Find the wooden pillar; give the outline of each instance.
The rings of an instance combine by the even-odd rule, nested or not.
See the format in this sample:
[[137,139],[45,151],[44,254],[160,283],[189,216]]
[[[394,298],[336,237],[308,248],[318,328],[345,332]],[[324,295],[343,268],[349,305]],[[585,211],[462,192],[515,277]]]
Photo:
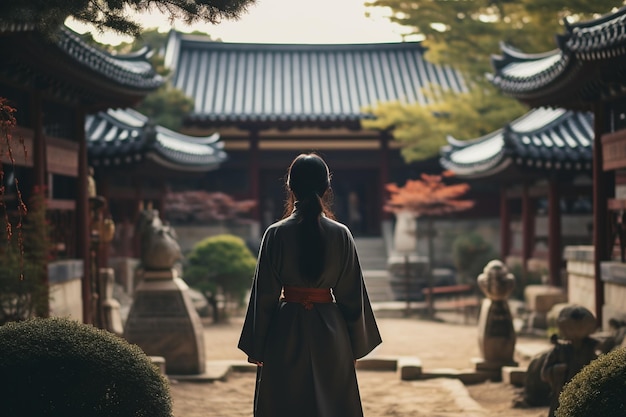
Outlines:
[[551,178],[549,182],[548,209],[548,258],[549,276],[550,284],[554,286],[561,286],[561,281],[562,256],[561,241],[561,223],[560,194],[557,179]]
[[614,190],[609,190],[607,174],[603,171],[603,162],[602,135],[605,131],[605,107],[603,103],[596,103],[594,106],[594,133],[593,156],[593,233],[594,255],[594,269],[595,275],[594,279],[595,295],[595,314],[599,325],[602,325],[602,310],[604,303],[604,286],[601,277],[601,262],[610,259],[609,235],[609,221],[607,199],[614,194]]
[[47,199],[48,194],[46,189],[47,179],[46,142],[43,125],[43,99],[40,91],[36,90],[32,93],[31,100],[31,107],[33,134],[33,162],[34,186],[36,189],[45,190],[46,194],[44,195]]
[[[142,211],[147,208],[144,199],[143,190],[142,188],[143,186],[141,178],[136,178],[133,184],[135,191],[135,203],[133,209],[133,226],[137,227],[136,226],[137,222]],[[136,228],[132,235],[132,257],[141,259],[141,245],[140,238],[136,232]]]
[[84,123],[85,125],[85,113],[81,108],[75,108],[76,119],[75,123],[76,135],[76,139],[79,144],[78,159],[77,196],[76,205],[77,257],[82,260],[84,265],[82,283],[83,322],[93,324],[92,299],[92,286],[91,279],[92,275],[90,227],[90,213],[87,189],[88,189],[88,177],[89,173],[87,155],[87,144]]
[[510,255],[511,243],[511,214],[505,186],[501,186],[500,193],[500,256],[503,262],[506,262],[506,258]]
[[259,182],[260,170],[259,134],[258,130],[250,130],[250,145],[249,154],[250,158],[249,165],[249,188],[250,198],[257,203],[255,207],[254,206],[251,213],[253,219],[259,222],[261,221],[260,214],[260,180]]
[[528,267],[527,262],[532,256],[534,245],[534,222],[535,224],[534,201],[530,198],[529,191],[529,185],[524,182],[522,194],[522,256],[523,270],[526,271]]
[[[30,111],[32,115],[33,139],[33,156],[33,190],[28,190],[29,194],[37,192],[41,194],[45,202],[49,197],[49,191],[47,187],[48,179],[46,152],[46,140],[44,132],[43,109],[43,101],[41,92],[35,89],[31,96]],[[48,317],[50,313],[49,298],[49,279],[46,267],[42,275],[42,289],[45,293],[43,295],[46,302],[37,307],[35,314],[40,317]]]
[[380,219],[379,226],[382,222],[382,220],[386,220],[391,218],[391,213],[387,212],[383,208],[387,194],[385,187],[389,182],[389,162],[390,154],[389,150],[390,134],[387,130],[380,133],[380,148],[379,167],[380,165],[379,176],[380,181],[379,190],[380,190],[379,194],[380,198],[378,206],[380,209]]

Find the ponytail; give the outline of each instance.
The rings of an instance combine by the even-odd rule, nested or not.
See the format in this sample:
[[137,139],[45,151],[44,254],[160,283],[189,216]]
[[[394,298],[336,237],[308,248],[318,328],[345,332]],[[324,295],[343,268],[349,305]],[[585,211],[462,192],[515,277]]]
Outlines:
[[323,206],[319,196],[315,195],[310,198],[298,202],[297,205],[299,217],[298,229],[298,262],[300,273],[310,282],[314,282],[320,276],[324,266],[325,260],[325,251],[326,247],[320,217],[323,211]]
[[330,175],[326,163],[318,156],[314,154],[303,154],[294,159],[290,167],[286,183],[289,196],[286,206],[285,216],[290,216],[295,207],[298,223],[297,241],[298,251],[298,262],[300,273],[310,282],[314,282],[320,277],[325,265],[325,255],[326,249],[323,226],[320,220],[322,214],[333,216],[325,202],[330,193]]

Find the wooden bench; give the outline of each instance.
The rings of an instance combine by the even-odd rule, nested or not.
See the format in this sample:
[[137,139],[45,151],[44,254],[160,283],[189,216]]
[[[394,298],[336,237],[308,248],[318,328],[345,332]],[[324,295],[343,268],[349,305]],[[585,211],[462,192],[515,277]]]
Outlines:
[[[457,285],[452,285],[429,287],[423,289],[422,292],[424,294],[430,315],[434,316],[436,310],[453,310],[462,312],[464,316],[464,322],[468,323],[470,315],[474,315],[481,303],[479,298],[476,294],[475,286],[468,284],[459,284]],[[436,304],[435,309],[435,300],[438,300]]]

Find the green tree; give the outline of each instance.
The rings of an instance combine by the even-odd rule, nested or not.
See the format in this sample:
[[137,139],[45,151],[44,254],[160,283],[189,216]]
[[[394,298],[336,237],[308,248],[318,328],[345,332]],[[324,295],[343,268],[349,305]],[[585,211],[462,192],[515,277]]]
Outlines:
[[183,91],[172,86],[168,83],[166,83],[154,92],[146,96],[136,107],[139,112],[150,118],[151,122],[155,124],[160,125],[175,131],[179,130],[182,124],[184,117],[194,110],[194,100],[185,95]]
[[38,29],[51,34],[70,16],[80,22],[91,24],[99,31],[111,30],[121,34],[137,36],[142,32],[141,19],[141,13],[157,11],[169,16],[172,20],[179,19],[188,24],[200,21],[218,23],[224,19],[237,19],[250,5],[255,4],[255,0],[1,0],[0,5],[0,20],[10,23],[26,23],[35,25]]
[[453,242],[452,248],[453,260],[463,282],[473,282],[483,270],[486,264],[493,259],[497,258],[495,251],[491,245],[479,234],[474,232],[459,235]]
[[49,300],[48,287],[46,282],[48,261],[51,254],[50,227],[46,219],[46,210],[44,194],[36,189],[28,203],[29,209],[25,216],[23,226],[19,225],[20,220],[13,226],[8,215],[3,217],[5,226],[18,231],[9,235],[7,240],[0,245],[0,324],[12,321],[18,321],[26,319],[34,315],[41,317],[47,317],[49,313]]
[[380,130],[392,130],[394,139],[401,145],[401,153],[407,162],[423,160],[437,155],[442,147],[447,144],[446,137],[451,136],[460,139],[479,137],[502,127],[527,109],[517,101],[496,93],[492,87],[487,86],[456,94],[433,86],[436,96],[432,92],[424,91],[424,95],[429,98],[431,104],[425,105],[417,103],[409,105],[398,102],[387,102],[366,110],[377,117],[362,122],[364,128]]
[[621,6],[624,2],[613,0],[543,0],[503,1],[483,0],[461,1],[435,0],[375,0],[365,4],[370,8],[386,8],[390,11],[389,20],[407,28],[408,34],[419,36],[427,49],[426,56],[433,63],[450,65],[463,74],[468,86],[468,91],[457,94],[447,91],[438,91],[431,104],[407,106],[397,103],[384,103],[368,110],[378,119],[363,122],[363,128],[393,131],[394,138],[398,139],[403,147],[403,157],[410,162],[437,155],[441,146],[446,144],[445,137],[450,134],[458,139],[469,139],[478,137],[502,127],[525,112],[526,108],[515,100],[505,97],[486,80],[485,74],[492,72],[491,55],[499,53],[499,43],[504,42],[527,52],[544,52],[555,47],[554,35],[563,32],[563,20],[565,16],[572,21],[588,19],[609,12],[612,8]]
[[207,238],[197,243],[187,257],[187,263],[184,269],[183,279],[191,286],[198,289],[206,295],[213,307],[214,321],[220,321],[221,315],[218,309],[216,296],[220,291],[224,294],[226,303],[233,301],[241,303],[247,290],[249,289],[256,265],[255,257],[242,239],[233,235],[223,234]]

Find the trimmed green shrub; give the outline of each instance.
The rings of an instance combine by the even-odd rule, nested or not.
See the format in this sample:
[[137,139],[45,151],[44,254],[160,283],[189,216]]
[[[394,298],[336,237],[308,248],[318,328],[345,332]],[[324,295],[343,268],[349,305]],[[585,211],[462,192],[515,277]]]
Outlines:
[[216,293],[220,289],[226,295],[237,301],[241,302],[245,293],[250,287],[256,264],[256,259],[246,245],[244,240],[234,235],[222,234],[207,238],[197,243],[187,258],[188,262],[184,270],[184,280],[191,286],[203,292]]
[[172,417],[172,406],[168,381],[140,348],[107,331],[64,318],[36,318],[20,322],[8,323],[0,327],[0,414],[8,416],[42,416],[65,417],[69,416],[110,417]]
[[474,282],[482,272],[487,263],[498,257],[494,249],[480,234],[473,232],[460,235],[453,241],[452,248],[453,261],[458,272],[463,282]]
[[559,397],[559,407],[556,411],[556,417],[622,417],[626,415],[626,398],[624,394],[626,390],[626,348],[617,348],[599,357],[591,362],[572,378],[564,387]]

